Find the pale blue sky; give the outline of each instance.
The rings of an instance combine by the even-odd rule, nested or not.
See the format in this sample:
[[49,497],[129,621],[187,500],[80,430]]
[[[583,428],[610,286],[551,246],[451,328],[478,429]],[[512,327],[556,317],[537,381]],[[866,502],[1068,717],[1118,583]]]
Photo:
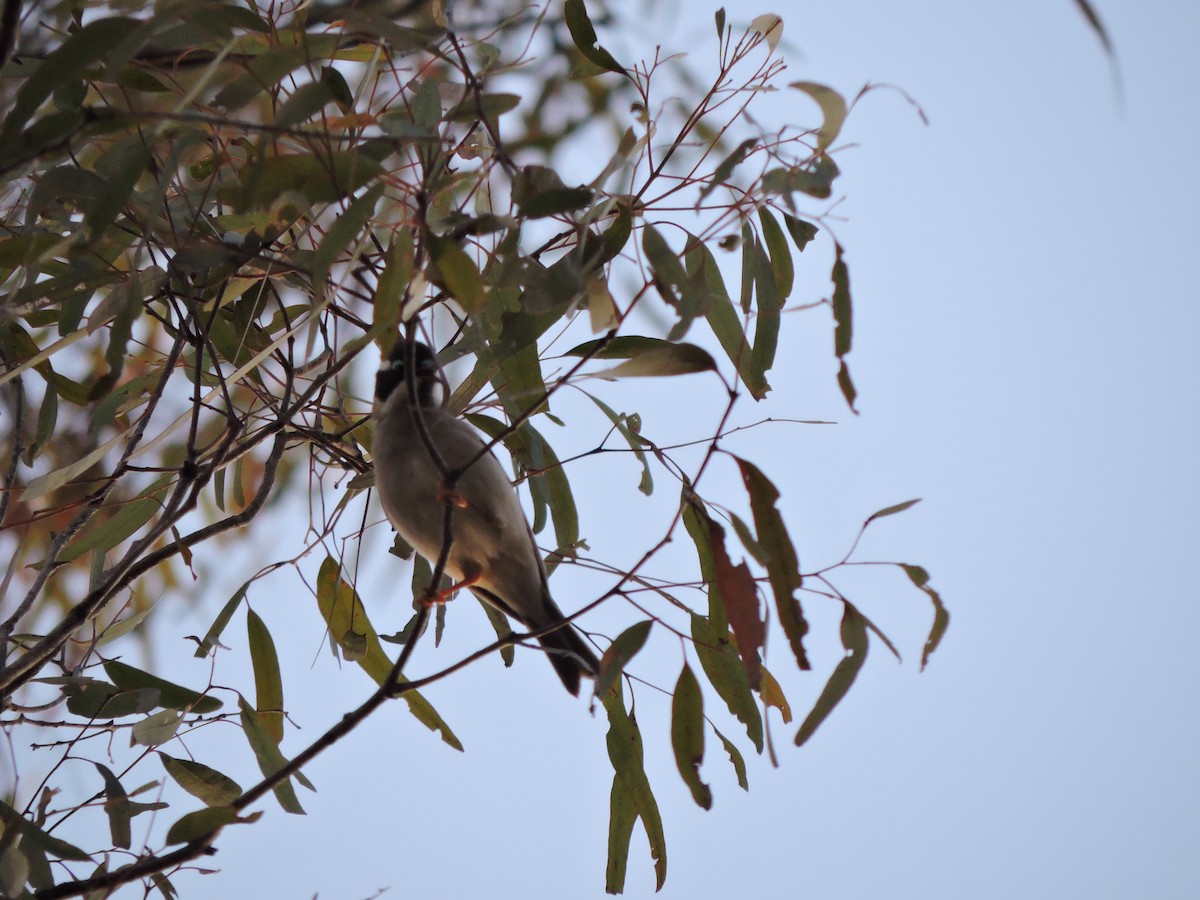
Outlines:
[[[842,584],[906,651],[899,666],[877,645],[851,695],[804,749],[791,746],[795,725],[773,724],[782,768],[753,757],[746,795],[711,736],[703,775],[716,792],[713,812],[694,807],[667,751],[665,705],[648,690],[638,694],[651,776],[663,813],[670,859],[665,898],[806,896],[823,900],[1193,897],[1200,824],[1200,664],[1196,547],[1200,293],[1197,67],[1200,4],[1095,0],[1119,51],[1125,100],[1117,102],[1107,59],[1070,0],[999,3],[852,1],[774,6],[785,22],[790,78],[825,82],[851,97],[867,81],[899,84],[928,112],[927,128],[898,94],[879,91],[862,102],[845,128],[840,235],[849,255],[857,316],[853,366],[862,417],[848,416],[834,387],[830,331],[823,313],[789,319],[772,401],[740,414],[838,420],[838,425],[746,433],[727,442],[772,474],[806,569],[836,559],[872,510],[919,495],[925,503],[869,533],[863,556],[925,564],[954,614],[949,636],[925,673],[916,672],[929,606],[900,578],[864,571]],[[526,652],[511,671],[489,660],[427,691],[469,749],[451,752],[399,709],[386,709],[307,769],[320,793],[300,792],[309,816],[292,817],[265,803],[266,821],[222,835],[215,878],[177,877],[184,895],[364,898],[374,894],[421,899],[602,897],[610,777],[603,716],[565,695],[545,662]],[[289,710],[303,729],[283,746],[291,754],[371,691],[367,678],[331,665],[311,598],[277,580],[251,598],[280,645]],[[710,3],[661,8],[638,35],[601,38],[627,60],[656,42],[692,49],[698,69],[714,41]],[[584,521],[597,555],[637,557],[640,537],[662,526],[633,502]],[[485,641],[490,631],[470,600],[458,600],[443,648],[421,647],[412,671],[430,671]],[[648,425],[703,437],[712,422],[681,419],[679,399],[644,382],[613,404],[643,412]],[[801,717],[839,653],[832,610],[813,605],[815,675],[784,684]],[[570,470],[582,509],[633,493],[638,470],[627,460],[603,470]],[[364,594],[378,598],[400,580],[381,526],[364,546]],[[798,294],[826,294],[830,247],[818,243],[797,262]],[[626,897],[652,897],[653,873],[640,829],[634,835]],[[756,108],[764,122],[810,121],[809,100],[782,92]],[[669,685],[679,669],[678,646],[665,642],[636,671]],[[399,627],[407,599],[371,608],[381,632]],[[234,685],[245,655],[235,635],[217,680]],[[572,571],[553,581],[565,608],[580,605]],[[254,766],[242,746],[236,775],[251,784]],[[224,597],[208,600],[203,627]],[[592,627],[632,619],[615,613]]]
[[[840,424],[731,441],[775,476],[806,566],[837,557],[867,513],[914,495],[926,501],[902,517],[882,522],[864,545],[868,555],[926,564],[955,617],[946,642],[925,673],[915,671],[928,608],[899,578],[869,577],[847,584],[908,652],[899,667],[877,646],[855,690],[808,746],[798,751],[775,721],[782,768],[751,759],[749,794],[742,794],[712,738],[704,774],[717,795],[712,813],[693,806],[666,751],[661,708],[645,697],[649,771],[663,809],[671,866],[663,898],[738,896],[840,898],[1194,897],[1194,852],[1200,833],[1199,605],[1195,567],[1200,259],[1197,74],[1200,5],[1097,1],[1119,52],[1125,100],[1118,104],[1105,54],[1070,2],[856,2],[776,6],[793,47],[788,77],[825,82],[851,96],[865,81],[899,84],[929,113],[925,128],[898,94],[874,93],[853,113],[842,138],[862,145],[841,155],[847,221],[838,228],[851,264],[858,325],[852,362],[863,416],[847,416],[833,385],[829,330],[822,319],[795,320],[776,379],[782,390],[765,414],[837,419]],[[446,750],[399,712],[379,715],[309,770],[320,789],[303,820],[268,810],[272,822],[225,835],[217,861],[235,894],[270,885],[275,896],[363,897],[386,885],[397,898],[602,897],[609,775],[602,720],[565,696],[540,660],[526,658],[511,672],[489,664],[428,693],[469,746],[464,756]],[[645,26],[667,49],[712,41],[711,4],[695,4]],[[651,897],[653,875],[640,831],[635,832],[626,897]],[[342,674],[322,713],[306,720],[314,726],[365,695],[367,683]],[[810,114],[804,98],[781,93],[758,107],[759,117],[780,123]],[[820,296],[828,270],[828,245],[798,265],[800,289]],[[459,614],[451,641],[428,665],[488,634],[477,614]],[[829,631],[813,650],[826,672],[839,651]],[[800,713],[820,689],[816,675],[791,696]],[[642,526],[636,510],[610,528],[625,535]],[[641,671],[673,679],[678,656]],[[644,44],[629,34],[611,42],[625,57]],[[319,665],[312,683],[329,683],[329,666]]]

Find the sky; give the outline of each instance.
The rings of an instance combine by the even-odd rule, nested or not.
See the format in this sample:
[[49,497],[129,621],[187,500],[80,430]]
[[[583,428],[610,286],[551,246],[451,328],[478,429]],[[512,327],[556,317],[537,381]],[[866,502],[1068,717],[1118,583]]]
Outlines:
[[[836,389],[827,318],[788,320],[772,398],[743,415],[835,420],[837,424],[744,432],[726,442],[772,475],[805,570],[838,559],[870,512],[914,496],[924,502],[868,531],[861,557],[923,564],[952,612],[951,631],[925,671],[917,671],[930,607],[900,576],[876,570],[854,572],[843,584],[902,649],[902,664],[876,644],[851,694],[804,748],[791,745],[795,726],[772,722],[781,767],[748,757],[750,792],[742,792],[712,735],[702,773],[716,794],[712,812],[694,806],[668,752],[664,702],[647,690],[639,698],[650,777],[663,814],[670,863],[663,898],[738,896],[841,898],[1193,897],[1200,824],[1200,656],[1190,649],[1200,630],[1200,594],[1190,552],[1197,542],[1200,291],[1197,69],[1198,4],[1093,0],[1113,39],[1121,70],[1119,91],[1107,56],[1070,0],[981,4],[848,0],[744,10],[782,15],[788,79],[821,81],[852,97],[865,82],[895,84],[922,106],[926,126],[899,92],[875,91],[862,100],[843,129],[838,234],[850,265],[857,325],[851,363],[862,415],[849,415]],[[269,804],[263,823],[226,832],[210,865],[224,874],[176,878],[185,895],[366,897],[539,898],[602,897],[610,781],[604,713],[566,695],[544,662],[527,653],[511,671],[490,660],[426,691],[468,749],[452,752],[399,709],[382,711],[306,769],[319,793],[301,792],[308,817],[287,816]],[[273,628],[294,618],[301,639],[280,648],[299,747],[371,692],[369,680],[324,658],[311,600],[298,591],[255,603]],[[655,41],[701,56],[714,41],[711,4],[661,5],[640,31],[600,38],[621,59],[637,58]],[[840,653],[832,610],[816,607],[811,645],[818,672],[788,685],[793,708],[802,717]],[[488,639],[482,615],[454,610],[446,643],[413,658],[425,672]],[[662,524],[630,507],[590,523],[589,538],[611,554]],[[802,95],[782,91],[755,108],[763,122],[810,121],[815,112]],[[640,828],[634,835],[625,897],[654,896],[653,871]],[[641,409],[648,423],[689,431],[676,399],[649,385]],[[827,293],[829,245],[797,259],[798,292]],[[572,475],[581,508],[603,503],[612,476],[637,484],[632,463],[611,476]],[[395,584],[383,526],[363,546],[375,584]],[[638,673],[670,685],[679,651],[646,657]],[[576,608],[571,571],[554,580],[562,606]]]

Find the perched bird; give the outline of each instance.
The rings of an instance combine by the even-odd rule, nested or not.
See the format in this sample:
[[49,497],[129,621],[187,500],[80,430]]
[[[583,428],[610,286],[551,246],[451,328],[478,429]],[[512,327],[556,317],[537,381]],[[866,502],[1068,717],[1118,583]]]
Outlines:
[[[560,623],[561,627],[538,638],[568,692],[578,696],[581,676],[595,677],[600,665],[594,653],[552,599],[543,562],[514,488],[496,457],[488,450],[477,431],[444,408],[446,386],[433,352],[421,342],[413,345],[415,402],[411,402],[406,373],[406,345],[402,339],[383,363],[376,377],[374,412],[376,422],[373,451],[377,490],[385,513],[397,532],[420,554],[434,564],[443,550],[447,508],[451,516],[451,541],[445,569],[458,587],[468,587],[475,595],[533,632]],[[444,472],[458,474],[449,484]],[[429,450],[434,447],[441,463]]]

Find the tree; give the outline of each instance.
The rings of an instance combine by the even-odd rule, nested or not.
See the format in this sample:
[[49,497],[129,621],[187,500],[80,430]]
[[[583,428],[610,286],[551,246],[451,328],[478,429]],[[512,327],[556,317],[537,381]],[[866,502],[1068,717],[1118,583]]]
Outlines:
[[[807,673],[809,626],[801,600],[819,595],[841,607],[841,657],[793,738],[803,745],[851,687],[873,640],[897,649],[835,582],[859,541],[834,565],[803,572],[773,483],[756,464],[721,447],[735,427],[733,412],[766,396],[786,311],[832,316],[836,381],[851,411],[852,301],[846,255],[827,215],[837,176],[836,138],[852,104],[825,85],[783,81],[779,17],[761,15],[743,30],[718,13],[706,84],[674,57],[619,62],[597,39],[612,15],[600,2],[538,7],[420,3],[269,7],[190,1],[127,17],[107,5],[51,4],[21,17],[19,4],[6,3],[0,44],[7,56],[0,170],[4,173],[0,353],[10,442],[0,502],[0,544],[10,559],[0,633],[0,693],[9,740],[52,729],[66,736],[42,749],[58,759],[40,785],[17,783],[1,808],[0,887],[6,895],[73,896],[139,881],[172,895],[171,874],[258,818],[253,806],[270,791],[287,812],[299,813],[303,766],[393,698],[454,748],[458,737],[419,690],[488,655],[511,661],[524,636],[493,612],[496,640],[432,673],[415,676],[405,667],[431,616],[440,635],[446,611],[415,602],[411,619],[389,636],[372,624],[379,611],[356,589],[356,553],[373,495],[367,374],[401,335],[434,343],[444,361],[470,363],[449,403],[510,455],[550,566],[591,570],[599,587],[573,620],[587,630],[589,612],[619,605],[626,622],[614,637],[595,635],[604,660],[595,695],[606,711],[613,774],[607,889],[621,891],[634,823],[644,823],[660,887],[667,868],[663,825],[642,762],[642,733],[630,703],[641,683],[628,668],[655,630],[676,635],[685,650],[671,702],[671,749],[694,800],[707,809],[713,794],[697,772],[711,732],[746,785],[742,745],[776,756],[764,723],[771,711],[791,722],[784,672]],[[276,634],[249,604],[280,569],[300,569],[316,553],[323,559],[311,588],[334,654],[365,669],[378,689],[317,740],[290,735]],[[145,621],[156,604],[183,604],[198,560],[221,554],[244,528],[254,536],[311,485],[309,531],[213,607],[212,627],[195,639],[197,657],[211,660],[209,682],[183,687],[151,671],[158,632]],[[581,460],[608,453],[637,461],[640,492],[670,506],[669,525],[632,566],[591,558],[570,481]],[[675,378],[690,399],[716,403],[715,427],[702,441],[669,443],[603,397],[636,403],[637,378]],[[224,760],[190,758],[187,737],[217,721],[240,726],[262,774],[248,790],[223,773]],[[746,113],[758,92],[778,87],[815,101],[816,126],[762,131]],[[567,394],[585,398],[604,439],[570,459],[545,436]],[[949,616],[923,567],[889,562],[926,595],[934,610],[922,666],[943,637]],[[692,570],[665,578],[649,569],[674,537],[692,544]],[[249,649],[254,687],[221,680],[223,642]],[[707,497],[705,473],[722,464],[738,470],[745,490],[735,497]],[[136,816],[163,809],[154,844],[135,849],[130,828]],[[70,796],[59,776],[66,762],[91,766],[91,792]],[[106,762],[87,752],[91,737],[129,733],[131,745]],[[442,573],[413,558],[414,598]],[[102,809],[110,833],[73,828]],[[715,730],[723,706],[745,737]],[[862,526],[912,507],[911,500],[875,512]],[[828,248],[832,261],[814,262],[812,246]]]

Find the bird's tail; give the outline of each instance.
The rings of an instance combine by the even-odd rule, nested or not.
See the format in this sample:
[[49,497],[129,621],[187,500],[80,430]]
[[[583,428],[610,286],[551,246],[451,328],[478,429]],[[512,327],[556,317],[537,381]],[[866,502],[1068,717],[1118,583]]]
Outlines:
[[538,638],[556,672],[566,688],[573,695],[578,696],[582,676],[595,677],[599,670],[599,661],[592,650],[575,627],[567,621],[559,629],[543,635]]

